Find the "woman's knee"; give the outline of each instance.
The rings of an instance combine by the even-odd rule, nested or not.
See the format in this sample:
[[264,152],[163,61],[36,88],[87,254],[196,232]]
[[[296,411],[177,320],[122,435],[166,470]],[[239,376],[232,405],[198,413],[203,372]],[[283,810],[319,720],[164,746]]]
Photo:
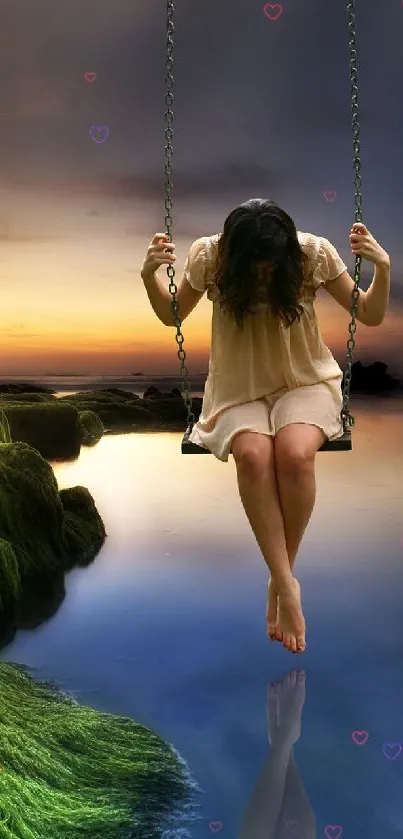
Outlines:
[[324,435],[321,429],[315,426],[287,426],[276,435],[274,442],[274,451],[276,466],[294,472],[300,472],[300,471],[314,468],[315,457],[317,452],[324,440]]
[[273,440],[269,435],[246,431],[244,432],[239,432],[234,438],[231,445],[231,451],[237,466],[241,467],[250,471],[256,472],[267,470],[267,466],[274,461]]

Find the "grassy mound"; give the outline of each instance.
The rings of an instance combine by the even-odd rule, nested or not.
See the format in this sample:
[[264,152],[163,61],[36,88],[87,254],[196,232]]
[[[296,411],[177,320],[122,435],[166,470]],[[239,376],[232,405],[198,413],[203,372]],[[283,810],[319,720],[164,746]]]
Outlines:
[[18,603],[22,598],[24,589],[37,588],[39,579],[68,570],[74,565],[86,564],[95,557],[105,538],[104,526],[88,491],[83,486],[59,492],[55,476],[49,464],[36,450],[24,443],[0,443],[0,612],[18,614]]
[[[193,787],[183,763],[171,747],[156,733],[130,719],[100,712],[84,706],[63,694],[53,684],[35,681],[26,667],[0,662],[0,839],[135,839],[161,839],[164,830],[192,821]],[[168,833],[172,836],[189,835],[181,828]]]

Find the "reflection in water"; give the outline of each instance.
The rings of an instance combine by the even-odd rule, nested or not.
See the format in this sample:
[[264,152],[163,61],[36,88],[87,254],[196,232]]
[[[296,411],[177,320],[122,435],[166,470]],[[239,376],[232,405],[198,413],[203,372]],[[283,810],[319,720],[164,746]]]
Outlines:
[[293,669],[281,681],[269,685],[267,696],[268,735],[271,746],[270,752],[258,779],[244,816],[238,839],[316,839],[315,817],[300,778],[294,756],[293,749],[301,734],[302,712],[305,701],[305,672]]

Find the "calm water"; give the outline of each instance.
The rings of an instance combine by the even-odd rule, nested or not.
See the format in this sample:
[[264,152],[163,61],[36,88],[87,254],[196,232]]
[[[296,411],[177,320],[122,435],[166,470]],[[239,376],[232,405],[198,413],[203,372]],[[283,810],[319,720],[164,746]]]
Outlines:
[[[226,466],[209,457],[181,457],[180,434],[105,436],[94,449],[84,449],[77,462],[53,465],[61,489],[79,483],[90,488],[105,523],[109,537],[93,566],[68,575],[66,598],[55,618],[34,632],[20,632],[1,658],[37,667],[39,678],[52,678],[82,702],[113,713],[129,715],[157,730],[179,750],[203,790],[200,800],[201,823],[193,831],[194,839],[216,835],[232,839],[315,839],[396,839],[403,836],[403,666],[403,592],[402,403],[396,400],[354,405],[357,422],[353,453],[318,455],[318,502],[296,566],[303,586],[308,630],[308,651],[298,658],[266,640],[264,623],[266,572],[240,505],[232,460]],[[275,763],[268,761],[267,686],[297,666],[306,672],[306,697],[292,778],[284,738]],[[295,705],[283,705],[288,693],[283,684],[282,700],[270,700],[271,725],[278,712],[285,738],[291,729],[298,733],[298,687],[287,687]],[[281,833],[270,824],[279,797],[284,795]],[[356,736],[365,746],[353,743],[353,731],[367,732]],[[241,834],[241,822],[249,805],[249,817]],[[307,795],[300,791],[298,775]]]

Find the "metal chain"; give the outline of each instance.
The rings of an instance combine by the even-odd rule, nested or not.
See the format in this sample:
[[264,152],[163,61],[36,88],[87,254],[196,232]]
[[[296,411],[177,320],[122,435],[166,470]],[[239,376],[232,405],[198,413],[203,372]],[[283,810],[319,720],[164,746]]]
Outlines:
[[[349,40],[352,123],[355,179],[354,177],[355,220],[357,223],[362,221],[362,191],[360,148],[360,128],[358,94],[358,83],[356,57],[356,13],[355,0],[349,0],[347,5]],[[343,387],[343,397],[341,415],[345,434],[356,423],[349,409],[350,391],[351,384],[353,356],[355,345],[355,335],[357,327],[356,320],[359,296],[359,291],[362,257],[357,254],[355,260],[354,283],[350,312],[351,318],[348,329],[347,353]]]
[[[173,183],[172,179],[174,78],[173,71],[175,0],[167,0],[166,13],[167,24],[166,33],[165,122],[165,228],[169,241],[172,242],[172,203]],[[356,59],[356,15],[355,0],[348,0],[347,8],[348,17],[352,120],[355,180],[354,181],[355,219],[357,223],[362,221],[362,191],[360,148],[360,127],[358,97],[358,83]],[[356,255],[354,277],[354,286],[350,311],[351,317],[348,329],[349,336],[347,346],[346,368],[344,373],[343,394],[341,416],[345,433],[353,426],[355,421],[349,409],[353,356],[355,347],[356,319],[359,296],[360,277],[362,258]],[[170,281],[169,288],[172,299],[171,305],[176,333],[175,339],[178,346],[178,356],[181,366],[182,394],[187,410],[187,426],[194,426],[195,416],[192,410],[192,401],[189,382],[189,374],[186,363],[186,354],[177,298],[177,287],[175,283],[175,270],[173,265],[168,265],[167,274]]]
[[[169,241],[172,242],[172,194],[173,190],[172,171],[173,145],[173,118],[174,86],[173,63],[174,37],[174,0],[167,0],[166,60],[165,97],[166,108],[165,115],[165,228]],[[195,420],[189,382],[189,375],[186,363],[186,352],[183,347],[184,341],[177,297],[177,287],[175,283],[175,270],[173,265],[168,265],[167,274],[170,281],[169,288],[172,298],[171,305],[176,333],[175,339],[178,346],[178,357],[180,361],[182,394],[187,410],[187,423],[193,427]]]

